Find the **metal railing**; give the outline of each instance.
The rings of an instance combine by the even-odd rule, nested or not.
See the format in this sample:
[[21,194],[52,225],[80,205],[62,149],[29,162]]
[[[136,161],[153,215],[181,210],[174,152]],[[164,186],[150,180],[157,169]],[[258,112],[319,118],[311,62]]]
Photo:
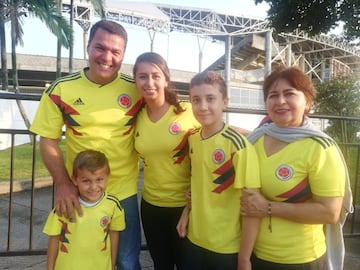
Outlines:
[[[52,184],[51,177],[46,186],[37,187],[39,180],[35,177],[36,165],[36,144],[32,144],[31,165],[31,169],[27,180],[14,180],[14,173],[17,169],[14,163],[14,158],[15,140],[16,136],[33,136],[35,142],[37,137],[28,130],[10,129],[2,129],[0,124],[0,134],[7,134],[11,136],[11,141],[9,163],[9,180],[0,182],[0,190],[5,191],[0,194],[0,257],[7,256],[15,256],[38,255],[46,254],[47,237],[42,232],[42,228],[49,212],[53,206],[54,189]],[[351,180],[355,207],[355,212],[349,216],[344,229],[344,233],[345,237],[353,237],[360,236],[360,218],[358,215],[359,207],[356,203],[360,203],[359,192],[360,144],[351,144],[339,143],[340,147],[344,150],[353,152],[350,166],[352,170]],[[27,94],[22,94],[0,93],[0,99],[13,99],[38,101],[41,95]],[[265,111],[259,112],[258,110],[230,109],[227,112],[234,113],[257,114],[265,114]],[[339,117],[318,115],[315,117],[325,119],[340,119]],[[351,121],[360,121],[360,118],[354,117],[343,117],[341,119]],[[146,245],[141,248],[146,249]]]

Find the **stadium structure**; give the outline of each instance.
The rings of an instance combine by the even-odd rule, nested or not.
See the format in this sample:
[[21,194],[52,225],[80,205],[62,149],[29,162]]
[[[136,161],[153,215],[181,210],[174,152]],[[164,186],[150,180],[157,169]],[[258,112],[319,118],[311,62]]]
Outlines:
[[[173,31],[224,44],[224,54],[207,67],[202,68],[200,64],[202,55],[199,45],[199,70],[214,70],[220,72],[227,82],[230,101],[229,107],[260,110],[265,108],[261,88],[264,76],[275,66],[280,65],[290,66],[296,65],[306,72],[315,82],[321,82],[339,76],[352,74],[360,75],[360,49],[335,36],[322,35],[310,36],[298,30],[291,33],[278,33],[271,29],[266,19],[233,14],[206,9],[162,4],[131,1],[105,0],[105,12],[106,18],[130,25],[148,32],[152,50],[156,32],[169,34]],[[55,79],[56,58],[17,54],[19,80],[21,89],[28,87],[43,90],[45,84],[49,83]],[[63,15],[69,17],[72,9],[73,19],[82,27],[84,38],[84,59],[74,59],[74,70],[78,70],[87,64],[86,59],[86,49],[89,29],[94,22],[100,19],[90,2],[86,0],[62,0],[62,9]],[[194,73],[176,70],[172,70],[171,75],[174,88],[181,94],[187,95],[188,84]],[[132,66],[123,64],[122,71],[131,74]],[[61,66],[65,67],[62,74],[66,74],[66,58]],[[8,62],[11,63],[10,54]]]
[[[251,102],[247,106],[253,107],[262,106],[262,98],[261,91],[253,91],[260,88],[264,77],[274,66],[281,65],[289,66],[296,65],[306,72],[314,81],[321,82],[338,76],[351,74],[360,75],[360,49],[335,36],[321,35],[309,36],[306,32],[296,31],[289,33],[277,33],[270,28],[268,21],[264,19],[226,13],[220,13],[213,10],[162,4],[112,0],[105,0],[106,18],[123,23],[132,24],[146,29],[149,33],[150,38],[155,36],[151,33],[160,32],[166,33],[176,31],[204,37],[224,43],[224,55],[203,70],[215,70],[221,72],[230,87],[230,99],[236,107],[244,105],[243,99]],[[73,0],[73,7],[74,20],[83,28],[85,38],[96,15],[92,5],[87,0]],[[70,0],[63,0],[63,13],[70,13]]]
[[[315,82],[322,82],[338,76],[351,74],[360,75],[360,50],[344,41],[332,36],[322,35],[310,36],[303,32],[297,31],[290,33],[277,33],[269,27],[269,23],[264,19],[220,12],[208,9],[129,1],[105,0],[106,18],[126,24],[130,24],[149,32],[150,44],[154,41],[155,33],[171,33],[173,30],[224,44],[224,54],[202,70],[214,70],[220,72],[227,82],[230,101],[225,117],[227,122],[251,130],[256,127],[265,112],[263,97],[261,88],[264,76],[275,66],[280,65],[290,66],[296,65],[303,69]],[[55,79],[56,57],[17,54],[17,62],[20,87],[21,92],[39,93],[44,90],[45,84],[50,83]],[[74,59],[74,70],[79,70],[87,65],[86,54],[86,43],[89,30],[91,26],[99,17],[88,0],[73,0],[72,10],[74,19],[82,28],[84,35],[84,59]],[[188,84],[194,72],[171,70],[172,85],[182,98],[187,98]],[[23,123],[22,118],[15,116],[0,120],[10,127],[19,128]],[[5,101],[0,105],[1,110],[8,112],[15,112],[16,103],[10,103]],[[70,0],[62,0],[64,16],[69,16],[71,9]],[[127,74],[132,74],[132,65],[123,63],[121,71]],[[62,62],[64,76],[68,72],[66,68],[68,59],[63,57]],[[326,123],[319,120],[317,124],[322,129]],[[28,111],[35,111],[35,105],[31,103],[34,108]],[[8,63],[12,62],[9,53]],[[0,137],[1,142],[6,141]],[[0,112],[0,115],[8,115]]]

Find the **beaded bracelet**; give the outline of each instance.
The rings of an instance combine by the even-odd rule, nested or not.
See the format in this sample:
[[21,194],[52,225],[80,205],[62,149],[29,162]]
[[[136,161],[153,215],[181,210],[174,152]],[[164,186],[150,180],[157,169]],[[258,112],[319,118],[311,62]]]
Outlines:
[[267,213],[269,218],[269,222],[268,227],[269,231],[272,232],[272,206],[270,200],[268,203],[268,209]]

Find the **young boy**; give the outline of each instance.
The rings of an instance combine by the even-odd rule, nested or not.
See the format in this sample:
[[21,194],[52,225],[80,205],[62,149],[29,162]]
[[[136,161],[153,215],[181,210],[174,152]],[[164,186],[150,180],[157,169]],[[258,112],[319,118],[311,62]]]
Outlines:
[[256,238],[259,225],[259,218],[240,217],[240,200],[242,188],[260,188],[260,183],[258,162],[255,150],[245,137],[223,122],[222,117],[223,110],[227,107],[228,101],[225,81],[218,73],[210,71],[197,74],[191,81],[189,93],[194,115],[201,125],[189,138],[189,150],[191,162],[191,202],[185,209],[177,227],[180,237],[187,237],[185,255],[185,269],[247,270],[251,269],[250,257]]
[[125,223],[124,212],[117,198],[105,192],[106,185],[110,174],[110,169],[108,161],[105,155],[99,151],[91,150],[86,150],[79,153],[74,160],[72,182],[78,188],[79,194],[79,200],[83,210],[83,216],[76,216],[77,221],[73,222],[65,217],[59,217],[56,213],[55,209],[50,213],[44,228],[43,232],[49,236],[47,258],[47,270],[80,269],[91,269],[95,270],[102,269],[111,270],[115,269],[116,257],[120,231],[125,229]]

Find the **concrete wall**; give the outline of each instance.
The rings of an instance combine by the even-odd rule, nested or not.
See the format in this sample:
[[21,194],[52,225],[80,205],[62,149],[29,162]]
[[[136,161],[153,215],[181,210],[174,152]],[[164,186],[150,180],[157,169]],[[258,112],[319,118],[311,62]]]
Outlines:
[[[17,54],[17,70],[23,70],[44,71],[55,72],[56,70],[56,57],[36,55]],[[173,81],[184,82],[189,82],[190,80],[195,74],[194,72],[191,72],[179,70],[174,70],[170,70],[171,74],[171,78]],[[73,72],[78,71],[87,66],[88,66],[86,59],[74,59],[73,64]],[[124,73],[132,76],[132,71],[133,65],[123,63],[120,71]],[[68,58],[62,58],[62,72],[68,72]],[[8,69],[11,69],[11,54],[7,53],[7,63]]]

